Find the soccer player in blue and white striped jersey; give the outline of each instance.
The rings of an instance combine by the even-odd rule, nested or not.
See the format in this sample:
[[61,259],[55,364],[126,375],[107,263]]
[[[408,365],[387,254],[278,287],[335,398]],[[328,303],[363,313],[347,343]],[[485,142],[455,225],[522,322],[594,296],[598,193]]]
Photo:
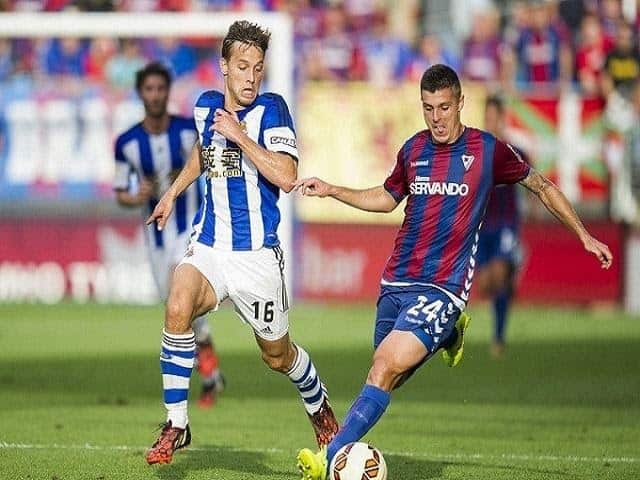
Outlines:
[[[160,197],[169,187],[184,166],[197,139],[194,119],[168,114],[167,107],[171,83],[170,73],[162,64],[153,62],[136,73],[136,89],[144,105],[145,116],[142,122],[137,123],[117,138],[115,148],[116,167],[114,185],[117,200],[122,206],[142,208],[145,218],[152,212]],[[199,206],[202,195],[200,186],[197,182],[176,199],[176,215],[162,232],[151,226],[144,229],[153,276],[161,298],[166,300],[173,271],[187,249],[192,222]],[[214,348],[208,322],[204,316],[200,316],[194,322],[197,350],[198,369],[202,377],[203,387],[199,402],[202,407],[211,406],[215,399],[215,394],[221,392],[225,383],[218,367],[218,358]]]
[[264,58],[271,34],[258,25],[239,20],[231,26],[223,42],[220,67],[224,77],[224,92],[210,91],[202,94],[195,105],[194,114],[199,137],[188,163],[155,208],[148,221],[163,231],[173,221],[170,217],[178,196],[204,172],[206,187],[203,201],[195,218],[191,246],[175,273],[166,310],[161,359],[167,420],[158,440],[147,453],[147,463],[170,463],[174,451],[187,445],[191,438],[187,415],[187,397],[192,363],[188,358],[193,344],[192,317],[215,309],[226,297],[231,300],[240,318],[251,327],[265,362],[272,369],[287,375],[298,390],[304,406],[314,428],[318,445],[327,445],[339,428],[329,403],[326,391],[307,352],[291,341],[288,332],[288,299],[284,281],[283,258],[277,233],[280,215],[277,203],[280,191],[290,192],[297,176],[298,155],[293,121],[283,98],[273,93],[258,94],[265,70]]

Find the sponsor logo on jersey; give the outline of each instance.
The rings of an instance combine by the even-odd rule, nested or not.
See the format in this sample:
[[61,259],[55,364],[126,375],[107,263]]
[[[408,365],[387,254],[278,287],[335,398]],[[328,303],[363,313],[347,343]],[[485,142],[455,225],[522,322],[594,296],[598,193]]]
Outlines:
[[268,326],[262,329],[261,328],[261,333],[266,334],[271,334],[273,333],[270,327]]
[[414,161],[410,162],[410,166],[413,167],[429,166],[429,160],[427,159],[428,160],[424,160]]
[[282,144],[286,145],[293,148],[297,148],[295,138],[279,136],[271,136],[270,141],[271,145]]
[[474,155],[467,154],[463,154],[461,157],[465,171],[468,171],[475,158]]
[[467,196],[469,192],[469,186],[464,183],[461,184],[453,182],[432,182],[428,176],[416,176],[413,182],[409,186],[411,195],[436,195],[459,196]]
[[239,148],[223,148],[214,144],[202,147],[202,156],[204,167],[206,174],[209,179],[221,178],[238,177],[242,176],[241,160],[242,156]]

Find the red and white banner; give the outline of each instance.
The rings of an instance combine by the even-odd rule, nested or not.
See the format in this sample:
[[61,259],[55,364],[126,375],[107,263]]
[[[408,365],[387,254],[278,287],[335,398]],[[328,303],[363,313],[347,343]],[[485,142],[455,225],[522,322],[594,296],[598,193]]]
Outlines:
[[[60,219],[0,219],[0,302],[34,301],[52,303],[68,298],[80,302],[90,301],[147,304],[159,301],[150,271],[140,223],[135,220]],[[378,294],[380,277],[386,261],[392,249],[397,227],[386,225],[318,224],[299,224],[295,244],[295,295],[302,300],[359,302],[376,300]],[[558,223],[526,224],[523,231],[524,258],[517,299],[530,302],[583,304],[595,302],[617,302],[622,300],[623,284],[623,230],[614,224],[607,223],[588,225],[593,234],[610,246],[615,258],[611,270],[601,270],[597,261],[583,250],[577,239]]]
[[[602,270],[594,257],[584,251],[576,238],[558,223],[537,223],[524,225],[522,236],[524,258],[518,290],[518,300],[529,302],[584,304],[598,302],[619,302],[622,298],[622,262],[623,231],[619,226],[609,223],[589,225],[589,229],[595,236],[608,244],[616,258],[610,270]],[[302,224],[298,233],[297,266],[297,295],[303,299],[318,301],[371,301],[378,297],[380,277],[385,263],[392,249],[397,227],[393,226]]]
[[149,267],[140,222],[131,219],[121,220],[62,219],[0,219],[0,302],[22,302],[27,301],[55,303],[67,298],[80,302],[95,300],[101,302],[148,304],[157,301],[156,289]]

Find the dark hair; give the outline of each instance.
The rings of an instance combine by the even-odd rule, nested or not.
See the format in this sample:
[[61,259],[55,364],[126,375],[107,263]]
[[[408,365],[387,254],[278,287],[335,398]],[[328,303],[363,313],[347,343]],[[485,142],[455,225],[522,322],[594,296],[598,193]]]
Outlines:
[[505,108],[503,99],[500,96],[496,95],[491,95],[486,98],[485,105],[485,110],[489,108],[490,107],[494,107],[499,111],[497,112],[501,114],[504,113]]
[[222,56],[225,60],[229,60],[233,43],[237,41],[248,46],[254,46],[261,49],[265,54],[268,47],[271,34],[268,30],[263,28],[259,25],[245,20],[241,20],[233,23],[230,27],[227,34],[224,39],[222,45]]
[[155,61],[148,64],[140,70],[136,72],[135,86],[137,91],[141,91],[140,90],[145,81],[149,76],[156,75],[162,76],[170,89],[172,81],[170,72],[166,66],[159,62]]
[[454,94],[458,98],[460,98],[462,91],[459,79],[455,71],[451,68],[442,64],[437,64],[428,68],[423,75],[420,84],[421,89],[430,92],[434,92],[448,88],[451,88]]

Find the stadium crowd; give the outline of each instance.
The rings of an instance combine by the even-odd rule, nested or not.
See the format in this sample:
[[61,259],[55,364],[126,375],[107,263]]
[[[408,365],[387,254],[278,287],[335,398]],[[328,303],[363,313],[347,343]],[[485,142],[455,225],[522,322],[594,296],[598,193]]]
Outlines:
[[[627,97],[640,73],[638,34],[640,15],[630,18],[624,17],[621,0],[516,1],[495,3],[487,0],[445,2],[357,0],[0,0],[0,11],[116,11],[137,12],[160,11],[287,11],[294,17],[298,81],[321,80],[363,80],[384,84],[404,79],[415,81],[429,64],[444,63],[461,72],[463,79],[483,82],[491,87],[552,92],[572,86],[587,96],[607,96],[614,90]],[[151,59],[159,59],[169,65],[177,77],[193,75],[199,80],[218,82],[217,74],[218,46],[210,40],[169,38],[153,40],[100,38],[91,39],[56,38],[46,40],[0,39],[0,82],[17,77],[66,76],[108,82],[117,87],[130,88],[134,72]],[[437,22],[447,17],[448,22]]]

